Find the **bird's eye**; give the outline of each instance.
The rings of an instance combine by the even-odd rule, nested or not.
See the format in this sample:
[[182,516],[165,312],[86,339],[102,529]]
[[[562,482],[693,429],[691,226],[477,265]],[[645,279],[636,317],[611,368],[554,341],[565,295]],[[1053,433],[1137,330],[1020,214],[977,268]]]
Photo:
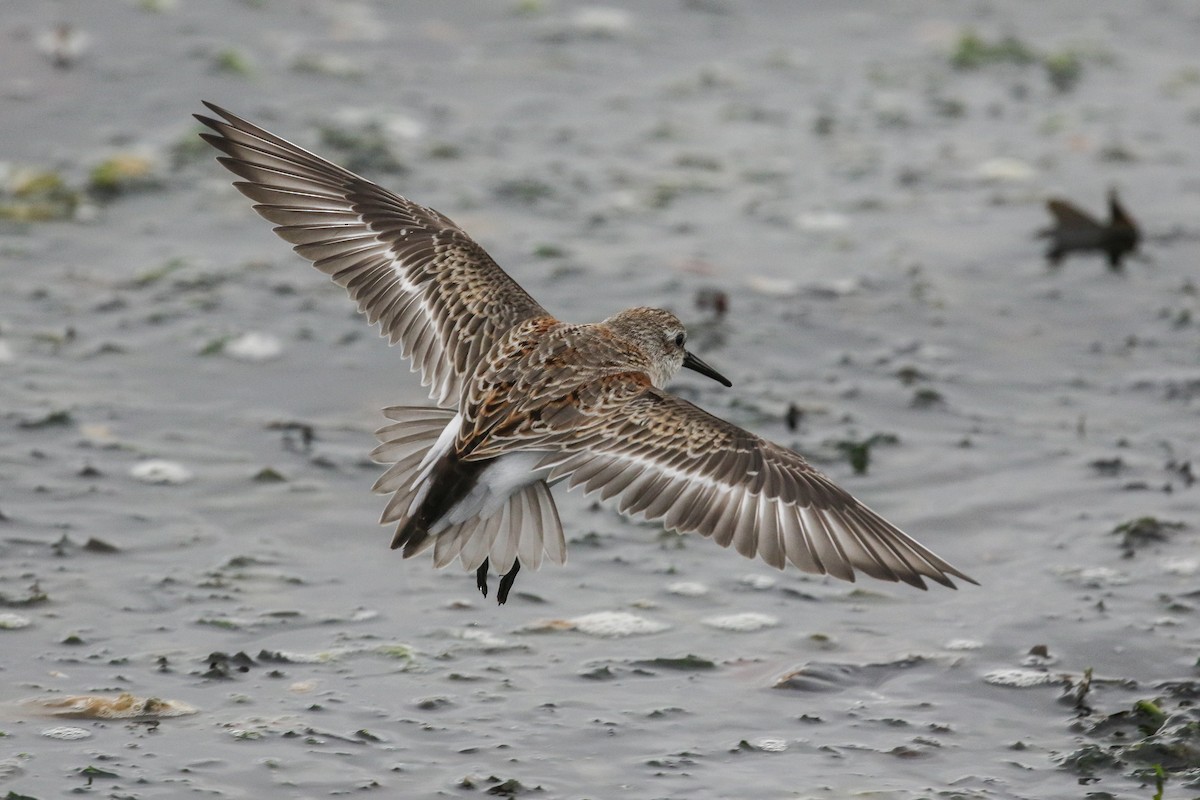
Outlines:
[[682,347],[684,344],[686,339],[685,334],[681,332],[675,336],[674,342],[677,347]]

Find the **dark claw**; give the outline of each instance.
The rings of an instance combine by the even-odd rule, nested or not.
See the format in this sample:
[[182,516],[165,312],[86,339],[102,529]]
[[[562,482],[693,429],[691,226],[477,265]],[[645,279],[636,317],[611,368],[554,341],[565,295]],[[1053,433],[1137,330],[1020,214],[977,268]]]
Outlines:
[[[488,593],[488,577],[489,561],[486,557],[476,571],[476,575],[477,587],[485,598]],[[503,591],[503,582],[502,589]]]
[[505,604],[510,590],[520,570],[520,561],[514,561],[511,570],[502,576],[498,590],[497,598],[498,604]]

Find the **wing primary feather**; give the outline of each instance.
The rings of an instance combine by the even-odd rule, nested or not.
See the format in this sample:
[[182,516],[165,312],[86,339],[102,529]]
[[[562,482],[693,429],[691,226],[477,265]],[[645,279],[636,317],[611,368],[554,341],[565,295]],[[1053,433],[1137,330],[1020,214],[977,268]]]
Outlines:
[[787,506],[781,510],[781,528],[785,552],[789,561],[802,571],[815,574],[825,574],[826,571],[811,547],[810,540],[804,528],[801,518],[799,508],[795,506]]
[[759,497],[759,516],[760,526],[758,534],[758,552],[763,561],[778,569],[783,569],[785,565],[784,549],[780,539],[778,515],[778,503],[764,495]]

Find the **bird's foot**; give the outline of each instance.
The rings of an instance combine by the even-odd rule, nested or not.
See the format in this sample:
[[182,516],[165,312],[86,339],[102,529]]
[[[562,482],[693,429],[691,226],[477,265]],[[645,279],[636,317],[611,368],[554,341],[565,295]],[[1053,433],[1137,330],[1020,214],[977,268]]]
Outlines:
[[489,560],[485,557],[483,561],[476,571],[476,575],[477,587],[485,598],[488,593],[488,580]]
[[497,597],[498,604],[505,604],[510,590],[520,569],[520,561],[514,560],[513,565],[509,572],[505,573],[501,578],[498,590]]

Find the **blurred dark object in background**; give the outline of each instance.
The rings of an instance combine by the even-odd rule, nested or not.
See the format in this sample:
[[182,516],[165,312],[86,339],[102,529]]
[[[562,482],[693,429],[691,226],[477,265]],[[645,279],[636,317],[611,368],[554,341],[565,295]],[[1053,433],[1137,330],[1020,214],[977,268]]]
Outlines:
[[1073,252],[1099,251],[1106,254],[1111,269],[1118,270],[1122,267],[1122,259],[1136,249],[1141,237],[1138,226],[1120,203],[1115,189],[1110,189],[1108,196],[1110,217],[1107,223],[1101,222],[1067,200],[1054,198],[1047,201],[1047,209],[1054,218],[1054,226],[1038,232],[1038,237],[1051,239],[1045,255],[1051,265],[1058,266],[1064,257]]
[[728,296],[724,291],[714,288],[702,288],[695,293],[695,305],[698,310],[710,312],[714,320],[722,319],[728,311]]

